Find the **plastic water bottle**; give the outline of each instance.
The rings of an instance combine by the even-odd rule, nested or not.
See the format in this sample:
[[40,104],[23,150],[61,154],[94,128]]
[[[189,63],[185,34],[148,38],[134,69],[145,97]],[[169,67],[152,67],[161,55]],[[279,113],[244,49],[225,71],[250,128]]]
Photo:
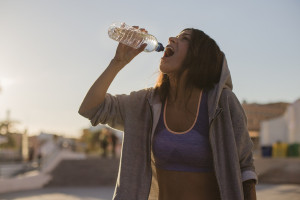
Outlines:
[[146,43],[147,45],[144,50],[146,52],[151,52],[155,50],[155,51],[159,52],[164,50],[164,48],[162,44],[158,42],[156,38],[154,36],[141,31],[140,30],[126,24],[125,23],[117,22],[118,23],[114,23],[109,27],[108,32],[108,34],[110,38],[128,46],[138,49],[142,44]]

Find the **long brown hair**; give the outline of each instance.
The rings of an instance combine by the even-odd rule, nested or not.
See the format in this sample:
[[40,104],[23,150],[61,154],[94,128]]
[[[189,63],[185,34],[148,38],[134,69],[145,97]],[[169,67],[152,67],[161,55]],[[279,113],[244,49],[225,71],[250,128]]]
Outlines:
[[[187,55],[180,70],[178,74],[177,80],[179,80],[184,71],[188,70],[187,74],[188,78],[185,86],[187,90],[187,88],[194,87],[205,90],[208,90],[213,88],[215,84],[219,82],[221,73],[224,55],[215,41],[202,31],[197,29],[187,28],[182,31],[191,30],[191,40],[189,46]],[[169,93],[170,83],[168,75],[161,72],[156,83],[155,88],[159,94],[162,101],[165,101]]]

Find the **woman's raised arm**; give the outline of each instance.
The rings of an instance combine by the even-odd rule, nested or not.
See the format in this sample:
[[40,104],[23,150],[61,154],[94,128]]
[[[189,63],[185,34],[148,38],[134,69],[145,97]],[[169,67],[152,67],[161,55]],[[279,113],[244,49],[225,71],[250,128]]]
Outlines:
[[115,56],[110,63],[106,69],[94,83],[89,90],[86,95],[79,109],[79,113],[82,114],[99,105],[104,101],[105,97],[105,95],[110,85],[120,70],[124,67],[136,56],[143,51],[147,44],[143,44],[139,49],[135,49],[131,47],[129,47],[123,44],[119,43],[118,47],[117,48]]

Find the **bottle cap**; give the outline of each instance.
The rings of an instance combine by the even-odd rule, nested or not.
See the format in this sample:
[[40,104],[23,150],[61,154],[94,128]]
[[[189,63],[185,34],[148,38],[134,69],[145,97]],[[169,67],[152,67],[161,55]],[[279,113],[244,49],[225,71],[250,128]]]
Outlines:
[[158,47],[156,49],[157,52],[164,51],[164,46],[160,43],[158,43]]

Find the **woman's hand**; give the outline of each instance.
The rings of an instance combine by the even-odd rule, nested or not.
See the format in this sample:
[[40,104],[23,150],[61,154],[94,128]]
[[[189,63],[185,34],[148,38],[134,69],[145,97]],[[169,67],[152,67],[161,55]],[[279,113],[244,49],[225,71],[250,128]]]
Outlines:
[[[116,52],[114,59],[110,62],[109,66],[106,69],[94,83],[86,95],[80,107],[79,112],[82,115],[88,117],[87,113],[98,106],[98,105],[102,104],[105,99],[105,95],[110,85],[120,70],[127,64],[136,56],[141,52],[142,52],[147,45],[145,44],[141,45],[140,49],[135,49],[127,46],[123,44],[119,43]],[[148,32],[144,29],[139,29],[142,31],[146,33]],[[138,29],[138,26],[133,27]]]
[[[119,44],[116,51],[114,58],[113,57],[113,62],[117,64],[123,68],[126,64],[127,64],[135,57],[144,50],[144,48],[148,45],[146,44],[141,45],[141,47],[137,49],[130,47],[121,43],[119,43]],[[147,31],[145,29],[141,28],[140,30],[143,32],[147,33]],[[133,26],[133,27],[138,29],[140,27],[136,26]]]

